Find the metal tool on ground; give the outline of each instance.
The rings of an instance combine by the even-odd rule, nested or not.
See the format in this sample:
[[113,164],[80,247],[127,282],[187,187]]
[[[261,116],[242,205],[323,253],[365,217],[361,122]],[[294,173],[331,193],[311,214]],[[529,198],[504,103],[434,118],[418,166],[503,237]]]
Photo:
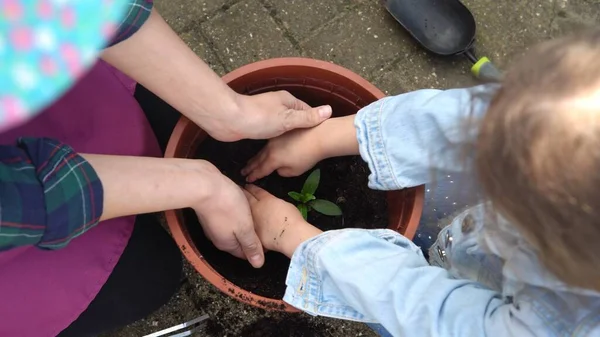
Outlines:
[[188,337],[199,331],[209,317],[207,314],[201,316],[184,323],[150,334],[143,336],[144,337]]
[[499,81],[503,75],[491,62],[487,57],[477,58],[474,48],[476,28],[475,18],[466,6],[458,0],[382,0],[387,10],[424,48],[433,53],[444,56],[457,55],[465,55],[473,64],[471,71],[477,78],[488,81]]

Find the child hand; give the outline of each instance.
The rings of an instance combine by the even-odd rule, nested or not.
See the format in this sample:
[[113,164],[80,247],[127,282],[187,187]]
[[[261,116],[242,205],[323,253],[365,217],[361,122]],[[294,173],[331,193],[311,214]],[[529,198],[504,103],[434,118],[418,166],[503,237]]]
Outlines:
[[349,155],[359,155],[359,149],[354,122],[355,114],[343,117],[332,118],[313,128],[295,130],[272,139],[268,143],[258,154],[249,161],[246,167],[242,170],[242,174],[247,176],[247,182],[253,182],[266,176],[277,170],[279,175],[285,177],[298,176],[310,169],[317,163],[325,158]]
[[276,170],[280,176],[285,177],[298,176],[310,169],[318,162],[324,158],[318,129],[319,127],[294,130],[272,139],[268,143],[259,153],[249,160],[246,166],[242,171],[242,175],[247,176],[246,181],[251,183],[268,175]]
[[305,221],[296,207],[289,203],[277,198],[266,191],[254,185],[247,185],[244,191],[249,203],[251,209],[256,231],[265,249],[281,252],[290,258],[298,246],[303,242],[321,233],[321,231]]

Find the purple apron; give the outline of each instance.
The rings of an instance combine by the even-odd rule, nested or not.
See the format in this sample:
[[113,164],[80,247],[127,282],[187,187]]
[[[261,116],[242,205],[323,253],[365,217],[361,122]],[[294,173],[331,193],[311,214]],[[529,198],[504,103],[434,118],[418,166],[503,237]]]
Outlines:
[[[75,320],[84,311],[106,281],[127,244],[133,229],[134,217],[126,217],[103,222],[74,240],[65,248],[54,251],[46,251],[33,247],[21,247],[0,253],[0,337],[22,336],[55,336]],[[14,144],[15,139],[20,136],[51,137],[69,144],[77,151],[83,153],[149,156],[160,156],[160,151],[153,133],[142,111],[133,97],[135,82],[108,65],[100,61],[84,78],[58,101],[24,126],[0,134],[0,144]]]

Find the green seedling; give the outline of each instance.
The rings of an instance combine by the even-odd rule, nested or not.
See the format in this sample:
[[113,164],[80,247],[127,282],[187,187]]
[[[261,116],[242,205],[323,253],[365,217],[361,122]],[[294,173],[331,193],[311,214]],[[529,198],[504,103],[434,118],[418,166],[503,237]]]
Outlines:
[[306,221],[309,211],[313,210],[328,216],[338,216],[342,215],[342,211],[339,206],[332,202],[320,199],[316,199],[314,195],[319,185],[320,179],[320,170],[316,169],[309,175],[304,184],[300,193],[296,192],[288,192],[288,195],[298,203],[297,207]]

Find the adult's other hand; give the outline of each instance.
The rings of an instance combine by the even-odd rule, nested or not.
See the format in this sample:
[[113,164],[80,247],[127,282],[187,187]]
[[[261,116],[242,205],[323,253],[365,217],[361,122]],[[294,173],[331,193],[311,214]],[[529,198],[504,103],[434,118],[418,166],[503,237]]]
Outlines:
[[243,95],[237,95],[235,105],[227,110],[222,110],[218,113],[203,114],[201,110],[196,113],[188,113],[187,116],[209,133],[212,137],[221,141],[236,141],[242,139],[269,139],[280,135],[288,131],[299,128],[309,128],[318,125],[329,118],[333,112],[329,105],[313,108],[286,91],[275,91],[251,96]]
[[253,267],[258,268],[264,264],[264,251],[258,236],[255,231],[250,207],[242,189],[229,179],[223,175],[213,166],[213,170],[205,180],[210,182],[208,197],[201,200],[193,207],[198,217],[206,235],[218,249],[222,250],[242,259],[247,259]]
[[179,38],[154,9],[149,18],[141,28],[130,38],[105,50],[102,58],[153,92],[205,130],[214,138],[221,141],[235,141],[246,138],[257,139],[272,138],[292,129],[314,127],[331,116],[331,107],[327,106],[312,108],[286,91],[271,92],[252,96],[240,95],[235,92],[205,63]]
[[190,208],[194,209],[200,220],[207,237],[220,249],[241,258],[246,258],[255,267],[260,267],[264,262],[264,253],[259,238],[255,232],[250,208],[247,199],[240,187],[227,178],[212,164],[203,160],[117,156],[81,154],[90,163],[98,175],[103,187],[103,211],[101,220],[136,214],[155,212],[173,209]]

